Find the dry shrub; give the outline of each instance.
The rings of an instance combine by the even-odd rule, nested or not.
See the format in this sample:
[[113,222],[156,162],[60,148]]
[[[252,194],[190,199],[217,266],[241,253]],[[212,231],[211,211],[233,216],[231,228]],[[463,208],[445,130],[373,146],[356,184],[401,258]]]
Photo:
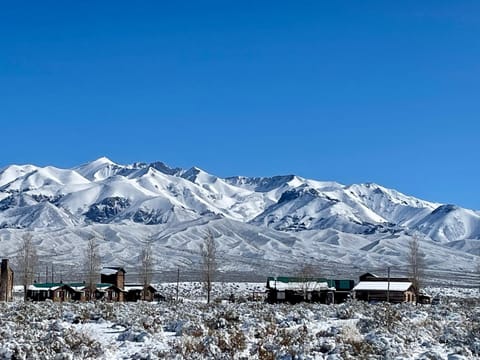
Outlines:
[[275,360],[276,358],[275,352],[271,349],[266,348],[263,344],[260,344],[258,348],[258,356],[259,360]]

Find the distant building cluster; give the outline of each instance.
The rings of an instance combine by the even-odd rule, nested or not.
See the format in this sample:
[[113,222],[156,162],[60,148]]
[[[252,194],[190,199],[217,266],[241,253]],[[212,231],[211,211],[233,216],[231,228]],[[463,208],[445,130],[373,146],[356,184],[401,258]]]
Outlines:
[[365,273],[359,277],[359,282],[355,285],[354,280],[346,279],[331,279],[308,277],[268,277],[266,286],[267,288],[267,301],[271,303],[286,302],[294,304],[301,302],[317,302],[327,304],[339,303],[344,302],[349,299],[354,299],[372,302],[385,302],[396,303],[409,302],[430,303],[431,297],[425,294],[418,294],[411,280],[407,278],[385,278],[369,273]]
[[26,299],[34,301],[44,301],[48,299],[56,302],[69,301],[103,300],[113,302],[136,301],[142,300],[145,301],[152,301],[157,297],[157,291],[152,285],[134,284],[125,283],[125,277],[126,271],[121,267],[105,267],[101,270],[100,277],[100,283],[94,284],[94,286],[90,286],[85,283],[35,283],[29,286],[27,290]]
[[[407,302],[430,303],[432,299],[428,295],[418,292],[411,280],[407,278],[390,277],[386,278],[370,273],[361,274],[356,285],[354,280],[348,279],[331,279],[312,277],[268,277],[266,285],[266,300],[271,303],[277,303],[284,302],[293,304],[301,302],[317,302],[327,304],[340,303],[352,299],[374,302],[385,302],[398,303]],[[133,302],[141,300],[146,301],[164,299],[151,284],[125,283],[125,277],[126,271],[121,267],[104,267],[100,273],[100,283],[87,285],[85,282],[35,283],[27,287],[25,299],[32,301],[41,301],[50,300],[55,302],[72,301],[101,300],[112,302]],[[13,301],[13,291],[14,273],[9,264],[8,259],[2,259],[0,273],[0,301]]]

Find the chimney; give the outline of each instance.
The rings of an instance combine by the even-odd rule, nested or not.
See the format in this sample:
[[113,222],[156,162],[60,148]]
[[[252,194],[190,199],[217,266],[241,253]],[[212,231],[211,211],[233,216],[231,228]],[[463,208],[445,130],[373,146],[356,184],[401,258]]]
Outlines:
[[7,259],[2,259],[1,263],[0,272],[0,301],[10,301],[11,299],[11,295],[13,283],[11,283],[9,273],[9,266],[8,264],[9,260]]

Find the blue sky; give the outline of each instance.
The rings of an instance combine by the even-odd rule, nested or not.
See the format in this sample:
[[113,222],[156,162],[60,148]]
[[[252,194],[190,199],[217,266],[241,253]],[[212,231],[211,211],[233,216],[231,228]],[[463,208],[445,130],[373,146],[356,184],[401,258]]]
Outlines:
[[225,1],[79,2],[27,1],[3,3],[0,7],[0,123],[2,131],[2,153],[0,167],[17,162],[70,167],[104,155],[119,163],[161,160],[172,166],[189,167],[195,165],[219,176],[245,175],[264,176],[292,173],[320,180],[334,180],[342,183],[375,182],[424,199],[480,209],[479,181],[480,89],[480,4],[476,1],[335,1]]

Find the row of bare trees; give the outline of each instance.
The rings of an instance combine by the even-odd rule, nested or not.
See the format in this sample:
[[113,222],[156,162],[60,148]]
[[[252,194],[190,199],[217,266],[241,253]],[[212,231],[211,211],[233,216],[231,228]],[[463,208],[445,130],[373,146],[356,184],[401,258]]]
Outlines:
[[[21,275],[21,281],[24,288],[24,295],[26,299],[28,286],[34,282],[38,260],[37,247],[33,241],[33,237],[29,232],[22,236],[17,252],[16,261],[18,269]],[[85,277],[86,277],[87,299],[93,298],[101,269],[101,258],[99,248],[99,244],[93,235],[88,239],[84,253],[84,260],[83,258]],[[149,242],[142,248],[139,260],[140,265],[139,278],[146,290],[151,281],[153,269],[153,260],[151,242]]]
[[[202,270],[202,280],[207,296],[207,303],[210,303],[211,299],[212,286],[218,266],[217,261],[217,247],[213,234],[209,231],[200,246],[200,250]],[[22,282],[26,294],[27,286],[33,282],[38,259],[37,250],[32,240],[32,235],[27,233],[22,237],[18,251],[17,261],[19,269],[23,273]],[[417,300],[423,285],[425,266],[424,255],[420,248],[420,244],[418,236],[413,236],[410,240],[408,246],[408,262],[409,276],[416,292]],[[88,239],[84,255],[84,263],[86,275],[86,282],[89,298],[95,293],[95,288],[101,268],[101,259],[99,251],[99,245],[95,237],[93,236]],[[152,280],[154,264],[151,239],[149,239],[142,248],[139,257],[139,279],[144,287],[144,295]],[[313,276],[314,271],[311,265],[307,265],[302,268],[300,276],[305,279],[305,287],[304,291],[306,296],[308,292],[308,278]]]
[[[33,241],[33,236],[29,233],[22,235],[19,247],[17,251],[17,266],[22,276],[22,284],[24,288],[25,299],[26,298],[28,286],[34,282],[38,260],[37,248]],[[88,240],[84,252],[84,257],[83,261],[86,280],[87,299],[92,299],[95,292],[97,283],[101,269],[101,258],[99,248],[99,244],[95,236],[91,236]],[[211,297],[212,286],[217,268],[216,245],[213,235],[209,232],[200,246],[200,251],[202,262],[202,279],[207,295],[207,302],[210,303]],[[142,248],[139,257],[139,280],[144,288],[143,294],[145,298],[146,291],[152,280],[154,264],[154,258],[152,248],[152,241],[150,238]]]

